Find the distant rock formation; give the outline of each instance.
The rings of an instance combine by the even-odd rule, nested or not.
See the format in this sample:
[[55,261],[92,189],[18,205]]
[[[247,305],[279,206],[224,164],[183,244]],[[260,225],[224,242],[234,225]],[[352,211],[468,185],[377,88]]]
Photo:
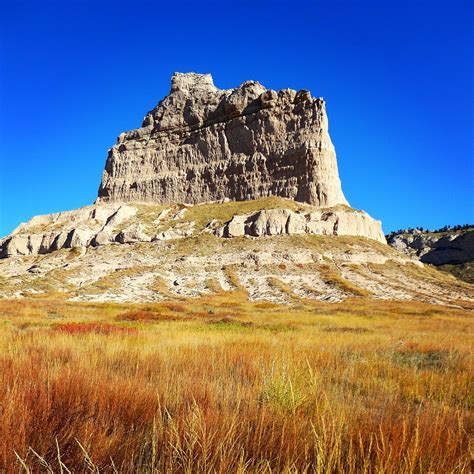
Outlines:
[[426,232],[415,230],[408,232],[393,233],[388,236],[388,242],[392,247],[409,255],[419,258],[422,262],[438,266],[447,264],[454,265],[474,261],[474,228],[456,231],[436,232]]
[[342,191],[337,167],[335,151],[328,132],[328,124],[324,99],[312,98],[309,91],[285,89],[280,91],[269,90],[257,82],[247,81],[235,89],[221,90],[214,86],[211,75],[190,73],[186,74],[177,73],[172,76],[170,94],[146,115],[141,128],[120,134],[117,143],[109,151],[96,202],[126,202],[185,203],[192,204],[225,200],[249,200],[274,195],[323,207],[347,203]]

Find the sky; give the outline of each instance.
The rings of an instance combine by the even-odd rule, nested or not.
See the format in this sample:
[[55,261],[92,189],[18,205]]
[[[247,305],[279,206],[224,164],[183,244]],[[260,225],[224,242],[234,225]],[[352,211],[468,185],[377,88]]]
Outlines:
[[384,231],[417,226],[436,228],[446,225],[474,223],[473,40],[474,1],[470,0],[416,0],[210,1],[30,0],[0,1],[0,237],[33,216],[81,207],[94,202],[108,150],[121,132],[139,127],[145,114],[169,92],[173,71],[211,73],[218,88],[233,88],[247,80],[257,80],[270,89],[309,89],[314,97],[325,97],[332,140],[335,145],[344,193],[353,207],[362,209],[383,222]]

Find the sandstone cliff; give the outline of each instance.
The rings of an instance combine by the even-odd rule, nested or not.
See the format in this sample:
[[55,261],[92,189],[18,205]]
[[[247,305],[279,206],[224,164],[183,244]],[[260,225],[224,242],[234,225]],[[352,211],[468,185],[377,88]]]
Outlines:
[[198,203],[225,200],[247,200],[274,195],[323,207],[347,203],[341,189],[334,147],[328,134],[328,124],[324,100],[313,98],[307,90],[296,91],[289,89],[278,91],[268,90],[257,82],[249,81],[234,89],[222,90],[215,87],[209,74],[176,74],[172,78],[170,94],[146,115],[141,128],[120,134],[116,145],[110,149],[99,189],[97,202],[136,201],[162,203]]
[[[420,263],[387,247],[380,222],[361,211],[348,206],[341,189],[334,150],[329,136],[324,100],[311,98],[308,91],[271,91],[255,82],[247,82],[232,90],[217,90],[209,75],[174,74],[171,93],[146,116],[142,128],[120,135],[118,143],[110,150],[96,204],[75,210],[35,217],[0,241],[0,297],[62,292],[70,299],[130,301],[149,301],[162,298],[199,295],[211,291],[242,289],[252,299],[287,301],[292,298],[315,298],[334,302],[348,296],[374,296],[382,298],[418,298],[433,301],[434,288],[440,287],[436,301],[444,302],[459,298],[466,288],[438,273],[433,274]],[[403,284],[390,284],[391,279],[403,279]]]

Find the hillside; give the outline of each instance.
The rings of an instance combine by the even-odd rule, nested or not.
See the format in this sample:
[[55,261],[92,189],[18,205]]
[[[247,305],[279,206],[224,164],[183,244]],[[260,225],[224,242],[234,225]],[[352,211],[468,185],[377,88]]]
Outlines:
[[[15,255],[0,260],[1,296],[21,296],[61,294],[67,299],[89,301],[153,301],[214,293],[240,289],[251,299],[287,303],[304,297],[325,301],[339,301],[350,296],[367,296],[386,299],[415,300],[444,303],[473,299],[472,287],[401,254],[384,243],[379,224],[364,213],[344,206],[330,209],[323,209],[274,197],[253,201],[217,203],[192,206],[172,206],[129,203],[125,206],[97,205],[74,211],[37,217],[19,227],[12,236],[0,243],[6,253],[15,251]],[[349,216],[351,225],[344,226]]]

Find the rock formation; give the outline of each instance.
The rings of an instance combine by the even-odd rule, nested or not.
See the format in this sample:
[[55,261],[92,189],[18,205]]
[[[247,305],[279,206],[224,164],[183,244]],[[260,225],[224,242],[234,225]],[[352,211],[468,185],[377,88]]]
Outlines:
[[474,228],[471,226],[456,230],[436,231],[437,232],[423,231],[415,229],[397,231],[387,236],[387,242],[395,249],[412,257],[418,258],[421,262],[437,266],[439,269],[447,271],[453,274],[459,278],[469,282],[474,282]]
[[[380,222],[361,211],[349,208],[341,189],[334,149],[329,136],[324,100],[312,98],[308,91],[269,91],[256,82],[246,82],[236,89],[220,90],[214,86],[210,75],[174,74],[170,93],[145,117],[142,128],[122,134],[109,153],[96,204],[75,210],[35,217],[0,241],[0,297],[26,297],[38,294],[60,294],[71,300],[100,301],[153,301],[164,298],[196,296],[215,291],[239,290],[250,298],[284,303],[308,297],[330,302],[357,296],[397,299],[418,299],[446,304],[474,298],[470,285],[425,268],[421,262],[386,245]],[[393,244],[399,251],[417,244],[399,239]],[[473,242],[469,236],[462,242]]]
[[[365,213],[350,208],[341,190],[334,148],[330,140],[324,100],[312,98],[308,91],[282,90],[278,92],[266,89],[257,82],[247,81],[236,89],[220,90],[214,86],[210,74],[176,74],[172,78],[171,92],[145,117],[142,128],[121,134],[116,145],[110,149],[96,204],[72,211],[35,217],[0,241],[0,258],[44,254],[63,249],[100,247],[109,244],[127,244],[174,240],[208,233],[220,238],[307,234],[336,236],[341,235],[364,237],[386,243],[380,224]],[[200,205],[213,205],[203,217]],[[227,212],[229,204],[235,213]]]
[[364,213],[340,206],[325,210],[286,199],[274,197],[251,201],[204,204],[196,206],[110,203],[91,206],[75,211],[36,217],[2,242],[1,247],[10,258],[0,258],[0,298],[59,295],[70,300],[131,302],[135,303],[203,295],[218,291],[240,290],[243,298],[286,303],[308,298],[336,302],[348,297],[365,296],[393,299],[411,299],[457,305],[462,300],[471,305],[474,300],[473,287],[427,268],[421,263],[372,238],[341,234],[371,232],[375,238],[381,226]]
[[347,203],[341,189],[334,148],[328,133],[328,124],[324,99],[312,98],[308,90],[295,91],[290,89],[276,91],[267,89],[257,82],[247,81],[235,89],[221,90],[214,86],[211,74],[175,73],[172,78],[170,94],[146,115],[141,128],[120,134],[117,145],[110,148],[96,202],[123,202],[188,203],[192,204],[224,200],[247,200],[274,195],[323,207]]
[[454,265],[474,261],[474,231],[472,228],[464,230],[441,233],[414,231],[410,233],[406,232],[395,234],[391,234],[387,240],[390,245],[398,250],[418,258],[423,262],[435,265],[453,264]]
[[216,230],[215,234],[219,236],[228,237],[250,236],[257,237],[276,235],[295,235],[304,234],[327,235],[354,235],[367,237],[385,243],[385,238],[381,229],[380,222],[373,219],[363,211],[347,210],[332,210],[322,211],[316,210],[305,212],[296,212],[286,209],[270,209],[255,212],[249,215],[237,215],[224,225]]
[[[301,211],[293,211],[284,207],[290,204],[288,200],[278,199],[281,208],[265,209],[265,205],[262,201],[262,209],[248,214],[236,215],[226,221],[215,220],[214,215],[219,215],[227,203],[213,203],[207,210],[208,216],[202,216],[201,205],[182,207],[176,205],[169,207],[151,205],[141,206],[136,204],[106,203],[89,206],[76,210],[35,217],[25,224],[21,224],[13,233],[0,241],[0,258],[50,253],[62,249],[95,247],[115,243],[125,244],[178,239],[208,233],[224,238],[244,236],[259,237],[284,234],[289,235],[307,234],[318,235],[350,235],[369,238],[385,243],[380,221],[376,221],[363,211],[357,211],[344,206],[332,209],[322,209],[305,205]],[[195,223],[195,215],[200,215],[200,220],[205,223],[198,227]]]

